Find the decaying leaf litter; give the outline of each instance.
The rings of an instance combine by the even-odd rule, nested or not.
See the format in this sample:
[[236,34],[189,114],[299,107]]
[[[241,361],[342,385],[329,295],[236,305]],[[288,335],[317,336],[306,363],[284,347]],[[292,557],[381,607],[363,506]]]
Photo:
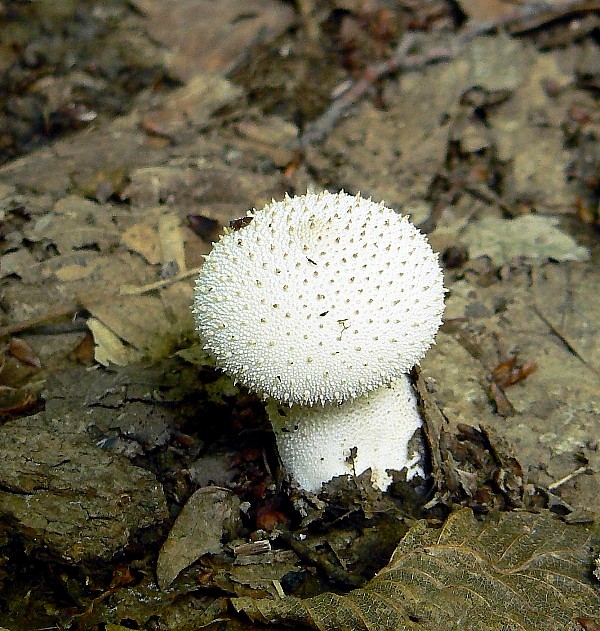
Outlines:
[[[598,224],[598,7],[593,3],[558,2],[531,6],[501,2],[274,2],[179,3],[175,10],[152,0],[129,3],[41,3],[27,15],[17,3],[1,3],[0,70],[9,96],[1,111],[6,162],[0,170],[2,333],[0,466],[2,626],[9,628],[257,628],[248,618],[326,629],[383,628],[592,628],[600,619],[593,560],[598,554],[599,417]],[[309,187],[360,192],[409,213],[442,255],[449,291],[443,330],[415,376],[433,467],[431,480],[418,489],[398,479],[387,496],[376,493],[364,480],[331,482],[319,498],[301,493],[282,478],[261,403],[215,371],[195,338],[190,311],[192,280],[220,229],[253,207]]]

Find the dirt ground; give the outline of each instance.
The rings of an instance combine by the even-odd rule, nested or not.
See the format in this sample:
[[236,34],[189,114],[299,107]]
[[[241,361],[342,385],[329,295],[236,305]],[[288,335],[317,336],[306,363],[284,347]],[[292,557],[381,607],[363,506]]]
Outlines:
[[[600,629],[600,525],[600,107],[600,3],[562,0],[530,4],[505,0],[247,0],[28,2],[2,0],[0,12],[0,627],[15,631],[49,628],[76,630],[313,628],[320,629]],[[423,417],[429,464],[427,479],[407,483],[400,472],[385,495],[371,488],[366,477],[331,482],[318,497],[301,491],[282,472],[262,402],[216,371],[197,338],[190,308],[194,277],[224,226],[274,198],[323,189],[361,193],[412,217],[440,255],[448,290],[444,323],[435,344],[412,377]]]

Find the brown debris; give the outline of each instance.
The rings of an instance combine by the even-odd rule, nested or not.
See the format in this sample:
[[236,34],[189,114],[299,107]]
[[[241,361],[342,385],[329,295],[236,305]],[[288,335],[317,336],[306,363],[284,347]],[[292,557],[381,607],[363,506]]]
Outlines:
[[504,392],[503,388],[495,381],[492,381],[489,385],[489,393],[490,399],[495,403],[496,411],[500,416],[507,417],[514,415],[515,411],[513,406]]
[[19,417],[37,411],[41,406],[41,396],[44,386],[42,381],[32,382],[20,387],[13,387],[4,385],[0,385],[0,418]]
[[534,361],[520,362],[518,356],[514,355],[507,360],[497,365],[492,371],[492,379],[500,388],[506,388],[511,386],[526,378],[531,374],[537,370],[537,365]]
[[9,343],[8,350],[9,354],[25,364],[37,368],[41,368],[41,362],[39,357],[27,342],[24,340],[16,338],[12,338]]
[[193,231],[204,241],[211,242],[216,240],[221,229],[221,224],[215,219],[197,214],[191,214],[187,216],[189,224]]
[[433,475],[436,485],[437,496],[426,505],[432,508],[440,503],[449,506],[465,502],[476,511],[485,512],[498,507],[506,508],[523,506],[524,478],[522,468],[514,456],[508,443],[490,428],[481,425],[474,427],[465,423],[450,424],[440,410],[422,377],[418,377],[417,391],[425,425],[424,429],[433,464]]

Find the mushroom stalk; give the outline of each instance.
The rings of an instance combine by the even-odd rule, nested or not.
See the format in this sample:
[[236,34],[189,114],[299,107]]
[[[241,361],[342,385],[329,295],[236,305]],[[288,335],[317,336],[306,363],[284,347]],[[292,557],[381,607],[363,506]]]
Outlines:
[[[280,404],[271,398],[267,405],[267,411],[275,433],[279,453],[285,468],[303,489],[316,493],[324,483],[339,475],[359,475],[370,467],[372,484],[382,490],[386,490],[392,480],[387,470],[401,470],[407,467],[407,480],[422,472],[422,452],[418,449],[410,450],[411,440],[422,425],[415,396],[407,376],[402,375],[390,384],[361,397],[339,404],[327,404],[323,406],[288,406]],[[416,445],[422,444],[417,440]]]

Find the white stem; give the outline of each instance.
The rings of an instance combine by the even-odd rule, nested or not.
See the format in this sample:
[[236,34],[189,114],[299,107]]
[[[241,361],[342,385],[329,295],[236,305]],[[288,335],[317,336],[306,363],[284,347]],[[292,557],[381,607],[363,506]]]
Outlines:
[[409,479],[417,473],[422,473],[422,455],[409,453],[409,443],[415,433],[422,425],[414,393],[407,376],[403,375],[388,386],[384,386],[366,395],[340,404],[327,404],[323,406],[285,406],[272,400],[266,406],[275,434],[279,452],[285,468],[300,485],[308,491],[317,492],[323,483],[339,475],[358,475],[370,467],[372,484],[382,490],[386,490],[392,480],[385,469],[401,470],[406,467]]

